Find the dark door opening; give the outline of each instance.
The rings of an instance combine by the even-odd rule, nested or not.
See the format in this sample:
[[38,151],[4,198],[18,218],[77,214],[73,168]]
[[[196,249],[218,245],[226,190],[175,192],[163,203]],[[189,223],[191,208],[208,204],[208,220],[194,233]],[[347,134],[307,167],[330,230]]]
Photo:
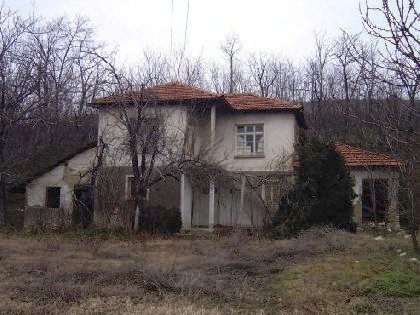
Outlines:
[[74,225],[80,225],[84,228],[87,228],[91,223],[93,215],[94,204],[93,193],[93,189],[91,185],[83,185],[79,186],[76,186],[74,190],[74,197],[73,220]]
[[61,187],[47,187],[46,190],[46,207],[51,208],[59,208],[60,206],[60,195]]
[[365,222],[376,222],[374,223],[385,222],[386,224],[386,214],[388,206],[388,179],[364,179],[362,185],[362,221]]

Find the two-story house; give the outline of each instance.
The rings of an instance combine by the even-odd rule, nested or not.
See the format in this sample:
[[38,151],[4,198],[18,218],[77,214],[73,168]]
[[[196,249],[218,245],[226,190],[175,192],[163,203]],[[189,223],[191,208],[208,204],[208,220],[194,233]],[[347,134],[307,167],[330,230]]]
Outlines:
[[[231,226],[261,226],[269,215],[270,203],[278,196],[280,188],[279,174],[288,175],[284,180],[288,180],[293,170],[293,154],[298,129],[303,126],[303,106],[298,104],[261,97],[251,94],[228,94],[218,95],[179,83],[172,83],[149,88],[143,93],[144,101],[150,103],[151,111],[159,110],[159,115],[164,117],[166,139],[170,139],[171,150],[183,149],[186,154],[203,159],[214,168],[220,171],[213,175],[203,170],[180,169],[179,183],[165,179],[165,188],[161,183],[150,189],[148,198],[152,204],[180,207],[184,228],[188,229],[192,226],[211,227],[216,225]],[[127,153],[125,139],[127,139],[124,115],[135,115],[135,106],[129,110],[125,105],[134,104],[140,97],[140,93],[128,95],[115,95],[99,99],[90,104],[99,110],[99,122],[98,137],[108,144],[108,155],[114,158],[107,162],[108,166],[118,167],[125,176],[126,196],[130,194],[131,161]],[[156,172],[159,173],[160,163],[156,163]],[[168,200],[167,195],[173,196]],[[112,165],[112,161],[118,161]],[[221,175],[220,169],[224,170]]]
[[[91,106],[97,109],[99,114],[98,141],[106,144],[105,168],[112,171],[112,188],[100,200],[95,200],[96,208],[94,216],[96,222],[103,222],[103,214],[97,206],[113,208],[107,214],[116,215],[122,211],[118,205],[102,200],[114,193],[124,200],[132,199],[132,176],[130,155],[127,149],[127,116],[135,117],[137,101],[149,102],[151,114],[158,111],[165,128],[165,153],[158,157],[154,170],[157,177],[169,159],[182,159],[188,160],[201,159],[200,167],[188,167],[189,163],[180,163],[178,176],[166,177],[148,190],[146,199],[149,205],[160,205],[166,207],[178,207],[181,212],[183,228],[225,226],[260,227],[268,222],[281,194],[292,186],[294,151],[299,128],[304,127],[303,106],[299,104],[242,93],[228,94],[216,94],[180,83],[171,83],[147,88],[143,93],[133,92],[100,98],[92,102]],[[28,183],[26,190],[28,207],[36,206],[65,209],[64,213],[72,212],[74,195],[86,195],[88,178],[81,176],[96,163],[97,147],[79,153]],[[355,175],[357,194],[361,194],[364,179],[375,178],[395,179],[397,162],[388,157],[385,162],[367,165],[361,157],[366,153],[375,156],[373,152],[359,151],[359,162],[349,165]],[[338,147],[347,160],[352,158],[345,147]],[[362,221],[360,211],[355,213],[356,220]],[[390,200],[396,200],[394,189]],[[79,176],[79,182],[73,181]],[[394,208],[396,203],[390,202]]]

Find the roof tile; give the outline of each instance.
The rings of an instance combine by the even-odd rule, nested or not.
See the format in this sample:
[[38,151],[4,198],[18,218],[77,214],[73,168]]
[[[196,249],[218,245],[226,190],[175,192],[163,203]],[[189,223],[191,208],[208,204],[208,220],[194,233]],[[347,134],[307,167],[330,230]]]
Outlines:
[[[303,109],[302,105],[291,102],[258,96],[254,94],[246,93],[218,94],[210,92],[185,84],[178,82],[173,82],[167,84],[157,85],[146,89],[144,95],[145,99],[160,101],[195,100],[200,100],[219,99],[232,109],[241,111],[254,110],[298,110]],[[128,103],[141,99],[141,91],[131,91],[133,92],[123,94],[113,95],[96,99],[91,104],[92,106]]]
[[356,147],[345,144],[337,143],[335,145],[336,150],[344,156],[347,166],[354,167],[379,166],[393,167],[400,166],[401,162],[385,154],[369,151]]
[[270,98],[264,97],[249,93],[236,93],[232,94],[225,94],[221,96],[229,103],[231,107],[237,110],[262,110],[273,109],[294,110],[303,109],[302,105],[295,103],[287,101]]
[[[208,99],[217,97],[217,95],[195,87],[177,82],[171,82],[171,83],[153,86],[145,89],[144,93],[144,97],[149,100],[163,101],[174,100]],[[141,96],[141,91],[133,91],[128,93],[112,95],[96,99],[90,104],[95,105],[109,105],[117,103],[127,103],[140,100]]]

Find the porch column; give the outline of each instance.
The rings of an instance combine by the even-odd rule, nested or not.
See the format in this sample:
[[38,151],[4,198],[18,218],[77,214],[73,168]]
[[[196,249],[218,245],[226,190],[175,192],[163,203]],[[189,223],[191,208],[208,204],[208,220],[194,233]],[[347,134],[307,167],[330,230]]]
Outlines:
[[215,183],[213,178],[211,178],[209,184],[209,227],[211,230],[214,226],[215,222]]
[[[215,222],[215,183],[214,178],[211,177],[209,183],[209,227],[211,230],[214,226]],[[211,150],[212,154],[215,148],[216,128],[216,109],[215,105],[212,105],[211,109],[210,126],[210,142]]]
[[353,177],[355,181],[355,185],[353,188],[354,192],[356,195],[355,199],[353,201],[353,220],[358,224],[362,224],[362,189],[363,179],[360,175],[358,176],[353,176]]
[[192,189],[189,177],[184,174],[181,174],[180,187],[180,207],[182,224],[182,228],[183,230],[187,230],[191,229],[191,225],[192,201]]
[[397,230],[400,229],[399,217],[398,206],[398,198],[399,182],[398,177],[395,175],[388,179],[388,212],[387,210],[388,221],[391,229]]

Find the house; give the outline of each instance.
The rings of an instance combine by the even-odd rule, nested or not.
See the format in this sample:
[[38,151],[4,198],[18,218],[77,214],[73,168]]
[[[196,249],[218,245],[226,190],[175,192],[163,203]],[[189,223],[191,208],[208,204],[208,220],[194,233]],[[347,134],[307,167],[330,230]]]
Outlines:
[[[98,141],[107,145],[104,161],[104,181],[109,184],[106,190],[95,197],[95,211],[93,219],[96,224],[107,225],[111,222],[123,223],[130,215],[130,208],[132,181],[131,161],[127,149],[127,133],[123,115],[135,115],[135,102],[150,102],[152,108],[162,114],[166,138],[171,140],[165,142],[165,154],[158,159],[154,168],[155,176],[159,177],[167,160],[180,155],[194,159],[198,156],[204,156],[209,169],[203,173],[204,167],[183,167],[177,175],[160,181],[147,191],[146,201],[148,206],[178,207],[181,212],[183,228],[187,230],[196,227],[212,228],[218,226],[260,227],[268,222],[280,196],[291,187],[294,170],[293,166],[294,150],[299,128],[305,127],[303,106],[299,104],[242,93],[228,94],[216,94],[180,83],[176,82],[147,88],[143,93],[133,92],[100,98],[90,104],[99,112]],[[64,213],[70,214],[77,206],[73,204],[74,195],[86,194],[86,179],[70,182],[68,178],[79,179],[92,168],[98,155],[98,145],[72,157],[30,181],[26,188],[27,208],[41,207],[65,209]],[[372,218],[363,215],[372,206],[363,208],[363,193],[368,194],[372,181],[375,187],[386,187],[386,205],[379,205],[394,216],[387,221],[398,226],[396,189],[398,181],[398,162],[384,155],[338,144],[337,148],[344,156],[356,183],[355,219],[359,222]],[[94,197],[83,197],[91,201]],[[371,201],[365,198],[366,205]]]

